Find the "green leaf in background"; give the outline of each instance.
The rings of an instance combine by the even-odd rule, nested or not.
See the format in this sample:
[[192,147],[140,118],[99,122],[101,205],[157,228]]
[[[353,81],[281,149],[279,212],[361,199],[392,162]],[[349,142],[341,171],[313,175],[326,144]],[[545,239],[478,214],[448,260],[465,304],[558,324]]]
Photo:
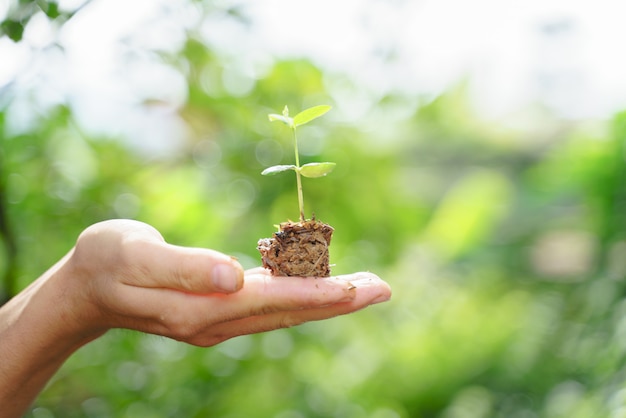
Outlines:
[[511,187],[505,176],[496,171],[482,170],[468,171],[465,176],[450,188],[433,211],[431,220],[424,230],[422,240],[435,248],[441,256],[453,258],[473,249],[495,229],[506,213],[507,205],[511,198]]
[[269,167],[262,171],[261,175],[273,175],[286,171],[293,170],[295,171],[297,167],[294,165],[277,165],[275,166]]
[[11,40],[15,42],[19,42],[22,38],[24,30],[24,25],[17,21],[8,19],[0,22],[0,36],[4,35],[8,36]]
[[326,175],[332,171],[335,167],[337,163],[327,162],[323,162],[319,163],[311,163],[303,165],[300,169],[300,173],[304,176],[309,178],[313,178],[322,177]]
[[55,19],[60,16],[59,8],[57,3],[53,1],[49,1],[51,2],[46,2],[44,7],[42,7],[42,9],[47,16],[52,19]]
[[303,125],[323,115],[328,112],[332,107],[328,105],[319,105],[304,110],[296,115],[293,119],[293,123],[295,127]]

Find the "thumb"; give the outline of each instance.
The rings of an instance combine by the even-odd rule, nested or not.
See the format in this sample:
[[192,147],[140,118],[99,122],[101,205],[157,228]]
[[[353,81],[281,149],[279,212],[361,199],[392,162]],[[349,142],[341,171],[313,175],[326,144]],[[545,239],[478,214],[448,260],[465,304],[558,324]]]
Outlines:
[[234,258],[210,249],[181,247],[169,244],[162,241],[135,241],[127,262],[133,266],[133,274],[125,280],[126,284],[144,287],[159,288],[167,288],[186,292],[202,294],[209,293],[231,293],[240,289],[243,285],[244,269]]

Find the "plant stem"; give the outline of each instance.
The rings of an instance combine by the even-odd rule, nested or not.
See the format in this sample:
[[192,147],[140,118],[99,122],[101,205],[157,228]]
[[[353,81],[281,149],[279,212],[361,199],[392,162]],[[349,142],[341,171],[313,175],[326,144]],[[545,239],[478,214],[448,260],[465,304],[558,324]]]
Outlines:
[[300,214],[300,222],[305,222],[303,195],[301,177],[300,171],[299,156],[297,140],[296,129],[294,125],[293,130],[294,144],[296,172],[297,185],[298,199]]

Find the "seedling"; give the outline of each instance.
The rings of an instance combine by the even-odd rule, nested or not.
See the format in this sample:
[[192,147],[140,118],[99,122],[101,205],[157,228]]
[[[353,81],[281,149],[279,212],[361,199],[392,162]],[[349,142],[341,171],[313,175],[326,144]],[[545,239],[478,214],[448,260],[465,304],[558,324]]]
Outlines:
[[297,132],[297,127],[301,126],[323,115],[332,108],[327,105],[319,105],[307,109],[297,114],[293,118],[289,116],[289,111],[286,105],[281,115],[277,114],[269,114],[268,116],[270,121],[278,121],[282,122],[292,130],[295,159],[295,165],[278,165],[267,168],[262,173],[262,175],[274,175],[282,172],[291,170],[295,171],[296,177],[300,222],[305,222],[302,182],[302,176],[309,178],[323,177],[332,171],[336,165],[334,162],[317,162],[300,165]]
[[325,176],[334,169],[336,163],[328,162],[319,162],[300,165],[298,146],[297,128],[323,115],[330,110],[330,106],[322,105],[309,108],[292,117],[289,116],[289,111],[286,105],[281,115],[269,114],[269,121],[280,121],[287,125],[293,132],[293,137],[295,164],[291,165],[280,165],[269,167],[262,172],[263,175],[272,175],[286,171],[294,171],[296,176],[299,210],[299,222],[286,221],[279,225],[279,231],[274,233],[272,238],[259,239],[257,247],[261,254],[263,266],[271,271],[272,275],[279,276],[326,277],[330,276],[329,253],[328,249],[333,231],[332,227],[314,219],[310,220],[305,219],[302,185],[302,177],[315,178]]

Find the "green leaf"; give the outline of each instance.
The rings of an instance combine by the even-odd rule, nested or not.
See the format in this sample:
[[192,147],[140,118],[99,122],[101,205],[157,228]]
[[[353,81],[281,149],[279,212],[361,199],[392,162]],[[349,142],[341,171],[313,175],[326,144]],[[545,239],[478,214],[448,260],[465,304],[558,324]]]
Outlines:
[[268,117],[270,121],[280,121],[282,122],[288,126],[293,128],[294,126],[293,119],[289,117],[283,115],[275,114],[269,114]]
[[293,117],[293,123],[295,127],[303,125],[323,115],[331,109],[331,106],[327,105],[318,105],[320,106],[315,106],[302,111]]
[[280,121],[282,122],[291,128],[295,128],[293,118],[289,117],[289,110],[287,106],[285,106],[283,110],[282,115],[276,114],[269,114],[268,116],[270,121]]
[[60,14],[57,3],[53,1],[49,1],[48,3],[47,1],[47,5],[46,9],[43,9],[45,13],[49,18],[54,19],[55,19],[60,16]]
[[294,165],[276,165],[278,166],[274,166],[266,168],[261,174],[264,175],[274,175],[284,171],[293,170],[295,171],[298,168]]
[[12,41],[17,42],[21,41],[23,35],[24,29],[24,25],[17,21],[9,19],[0,22],[0,35],[7,35]]
[[304,176],[309,178],[313,178],[322,177],[326,175],[332,171],[335,167],[337,163],[329,162],[323,162],[319,163],[311,163],[303,165],[300,169],[300,173]]

